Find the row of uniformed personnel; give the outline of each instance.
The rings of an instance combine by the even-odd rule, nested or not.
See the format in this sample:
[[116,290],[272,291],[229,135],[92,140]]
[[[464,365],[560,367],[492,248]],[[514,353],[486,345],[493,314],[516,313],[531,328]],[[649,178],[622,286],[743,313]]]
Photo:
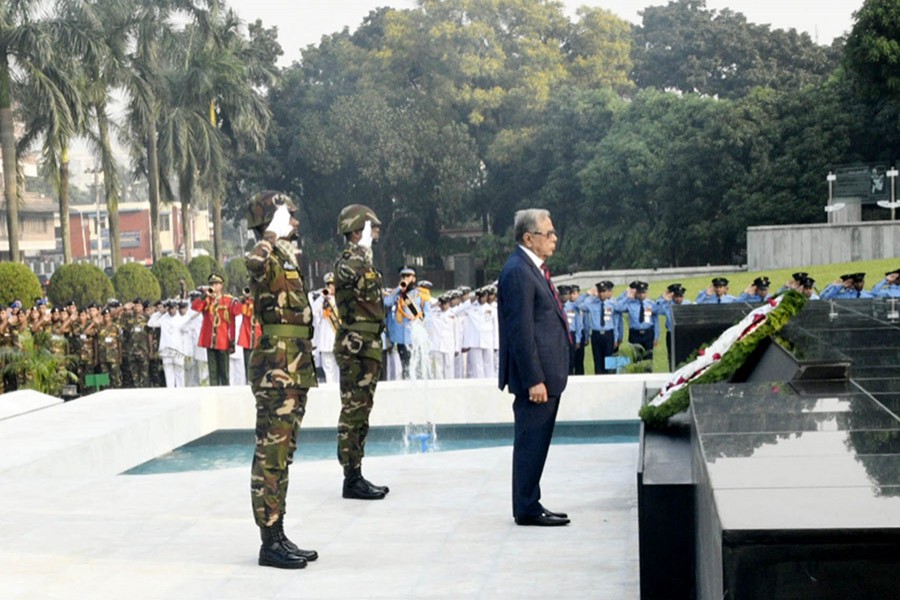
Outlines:
[[[615,371],[606,368],[605,359],[613,355],[624,338],[625,322],[624,315],[628,315],[629,343],[638,344],[645,350],[644,359],[652,359],[652,348],[657,345],[660,333],[659,316],[664,316],[670,322],[672,305],[691,304],[685,297],[685,288],[679,283],[670,284],[665,292],[655,301],[647,298],[648,283],[634,280],[617,298],[613,298],[614,284],[610,281],[601,281],[585,293],[581,293],[579,286],[560,286],[559,291],[563,299],[573,340],[571,355],[572,374],[584,374],[584,349],[590,344],[596,373]],[[865,273],[845,274],[827,286],[820,295],[816,293],[815,280],[805,272],[795,272],[778,292],[793,289],[812,299],[900,298],[900,268],[885,274],[884,278],[869,291],[865,290]],[[709,287],[699,292],[694,302],[698,304],[722,304],[738,302],[759,303],[769,300],[772,296],[769,292],[771,284],[769,277],[758,277],[738,296],[729,295],[729,279],[722,277],[713,278]]]

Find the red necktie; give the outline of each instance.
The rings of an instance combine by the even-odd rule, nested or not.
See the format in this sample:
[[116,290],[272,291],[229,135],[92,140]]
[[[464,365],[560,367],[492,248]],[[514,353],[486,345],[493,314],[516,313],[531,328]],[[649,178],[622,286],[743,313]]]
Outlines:
[[[546,263],[541,263],[541,269],[559,308],[561,314],[565,314],[564,310],[556,289],[552,282],[550,271]],[[572,342],[572,335],[567,323],[566,330],[571,344]]]

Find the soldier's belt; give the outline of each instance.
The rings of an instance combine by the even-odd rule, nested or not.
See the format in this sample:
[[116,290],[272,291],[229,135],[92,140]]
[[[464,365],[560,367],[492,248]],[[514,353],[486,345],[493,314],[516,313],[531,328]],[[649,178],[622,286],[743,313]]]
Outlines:
[[382,326],[380,323],[370,322],[357,322],[350,324],[341,323],[341,327],[348,330],[364,333],[369,333],[380,334],[382,330]]
[[307,326],[286,324],[262,324],[263,334],[267,336],[282,337],[288,337],[304,339],[311,339],[311,328]]

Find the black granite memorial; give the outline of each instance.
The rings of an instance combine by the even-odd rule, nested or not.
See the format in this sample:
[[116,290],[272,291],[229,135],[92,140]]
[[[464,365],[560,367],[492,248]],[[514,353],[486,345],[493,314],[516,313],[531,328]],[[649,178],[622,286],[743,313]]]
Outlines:
[[[694,597],[705,599],[831,599],[900,597],[900,347],[900,323],[889,301],[810,302],[775,338],[762,345],[732,382],[691,386],[690,428],[693,492],[694,545],[685,544],[671,552],[677,561],[679,552],[695,556],[695,567],[685,569],[680,586],[694,585],[696,596],[666,595],[645,579],[645,550],[641,548],[641,582],[643,598]],[[660,447],[652,438],[666,433],[650,432],[644,436],[641,485],[647,483],[647,457]],[[668,458],[673,461],[685,460],[683,443]],[[639,513],[647,509],[639,492]],[[646,518],[638,515],[642,530]]]

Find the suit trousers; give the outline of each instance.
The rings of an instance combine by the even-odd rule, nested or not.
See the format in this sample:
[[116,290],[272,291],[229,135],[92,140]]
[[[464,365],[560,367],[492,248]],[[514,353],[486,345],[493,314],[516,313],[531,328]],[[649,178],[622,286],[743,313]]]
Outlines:
[[642,346],[645,351],[643,356],[643,360],[652,360],[654,344],[654,330],[651,328],[640,330],[633,328],[629,330],[629,342],[633,345],[637,344]]
[[547,457],[559,406],[560,396],[550,396],[546,403],[538,404],[529,401],[527,392],[523,395],[516,395],[513,404],[515,420],[515,432],[513,454],[512,495],[514,517],[533,517],[542,513],[540,481]]

